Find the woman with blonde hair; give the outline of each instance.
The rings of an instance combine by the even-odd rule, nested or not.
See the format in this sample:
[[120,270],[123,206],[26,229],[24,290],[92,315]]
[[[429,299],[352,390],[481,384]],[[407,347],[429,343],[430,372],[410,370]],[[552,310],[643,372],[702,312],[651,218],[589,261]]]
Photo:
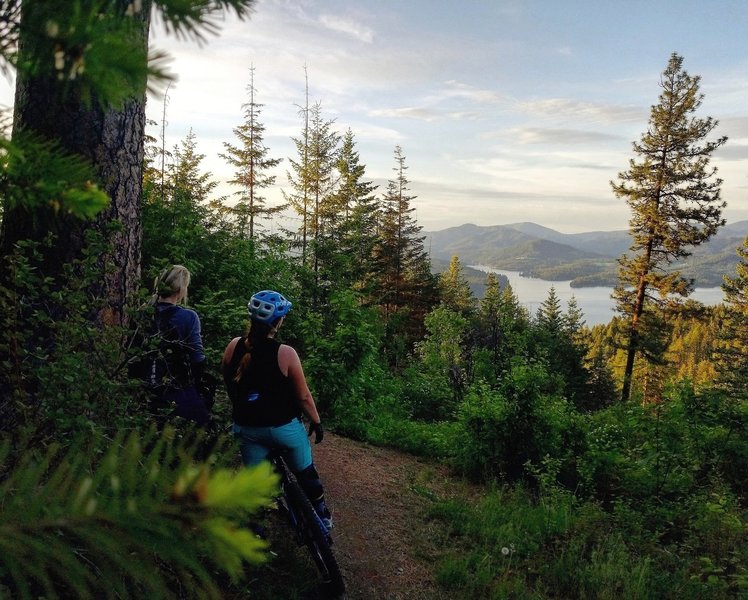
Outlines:
[[160,346],[160,360],[155,361],[150,377],[152,386],[157,390],[156,407],[163,408],[175,407],[172,414],[194,421],[203,426],[209,422],[210,416],[202,396],[198,391],[203,379],[206,359],[203,348],[200,319],[195,311],[179,304],[186,301],[191,278],[189,270],[181,265],[173,265],[161,273],[154,282],[153,302],[155,313],[155,321],[161,341]]

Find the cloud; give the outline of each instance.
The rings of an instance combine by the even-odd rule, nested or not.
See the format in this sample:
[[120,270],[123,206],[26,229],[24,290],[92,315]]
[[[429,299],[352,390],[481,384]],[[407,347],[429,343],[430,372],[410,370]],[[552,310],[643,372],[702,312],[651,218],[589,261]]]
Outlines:
[[399,108],[391,108],[370,110],[368,114],[372,116],[384,118],[404,118],[421,120],[426,121],[434,121],[444,117],[436,111],[421,107],[401,107]]
[[481,119],[481,114],[477,108],[473,111],[473,104],[494,104],[499,102],[503,99],[502,95],[492,90],[480,89],[451,79],[435,92],[425,96],[417,106],[410,106],[372,109],[368,111],[369,116],[382,118],[413,119],[428,122],[440,120],[463,121],[475,121]]
[[[416,209],[419,224],[423,226],[425,232],[435,231],[467,222],[475,222],[478,218],[483,225],[498,225],[530,220],[536,221],[560,231],[575,232],[601,229],[603,223],[605,229],[623,229],[627,227],[628,211],[625,204],[608,195],[600,196],[586,196],[581,194],[548,192],[544,193],[461,185],[457,186],[431,181],[416,179],[411,182],[411,189],[417,197],[413,204]],[[469,209],[465,203],[465,197],[470,197]]]
[[326,14],[320,16],[318,21],[321,25],[330,30],[347,35],[359,41],[370,44],[374,41],[374,31],[351,20],[344,19],[338,16]]
[[623,139],[619,136],[598,132],[568,129],[552,129],[528,127],[511,129],[504,136],[511,138],[515,142],[521,144],[560,144],[564,145],[575,144],[586,144]]
[[463,99],[479,103],[496,103],[503,100],[504,96],[493,90],[481,89],[454,80],[450,80],[445,83],[445,89],[438,95],[444,98],[452,98]]
[[723,161],[742,161],[748,159],[748,145],[742,144],[736,144],[730,145],[729,140],[728,143],[714,152],[714,157]]
[[646,119],[649,110],[636,106],[630,106],[610,105],[563,98],[547,98],[549,99],[530,100],[517,102],[514,107],[518,111],[541,117],[551,117],[568,120],[573,119],[610,123],[619,122],[641,122]]

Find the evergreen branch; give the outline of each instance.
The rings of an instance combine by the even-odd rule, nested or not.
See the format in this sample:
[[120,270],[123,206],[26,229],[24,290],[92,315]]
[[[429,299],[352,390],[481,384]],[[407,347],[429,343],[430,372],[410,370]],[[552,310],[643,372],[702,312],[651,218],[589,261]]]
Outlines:
[[247,19],[253,10],[254,0],[154,0],[154,5],[163,19],[167,32],[173,33],[180,38],[189,38],[202,43],[205,39],[203,31],[213,35],[217,34],[219,28],[215,21],[216,17],[225,11],[233,10],[240,20]]
[[[207,567],[208,560],[235,580],[242,576],[244,565],[262,562],[266,543],[241,526],[248,514],[269,503],[277,491],[277,478],[269,465],[232,472],[192,460],[198,443],[178,440],[173,430],[168,429],[161,435],[119,435],[101,455],[101,439],[81,440],[63,454],[55,445],[42,452],[27,446],[12,455],[10,438],[2,441],[0,453],[0,589],[10,589],[18,598],[51,597],[139,597],[174,598],[174,580],[191,581],[190,592],[196,596],[217,596],[214,570]],[[11,457],[18,455],[18,461],[10,465]]]
[[95,178],[91,165],[82,158],[63,150],[57,142],[43,139],[36,135],[26,132],[16,132],[12,142],[0,138],[0,196],[5,199],[7,208],[21,207],[35,214],[41,207],[47,207],[54,213],[67,213],[79,218],[94,218],[109,202],[108,196],[92,182]]

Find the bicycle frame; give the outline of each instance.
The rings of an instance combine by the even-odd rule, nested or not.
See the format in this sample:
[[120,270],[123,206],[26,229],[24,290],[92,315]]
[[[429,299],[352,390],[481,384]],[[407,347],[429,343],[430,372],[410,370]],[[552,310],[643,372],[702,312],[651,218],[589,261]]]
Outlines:
[[286,462],[281,452],[275,451],[268,457],[281,477],[281,494],[277,499],[278,509],[285,515],[294,533],[297,544],[301,546],[306,546],[316,567],[322,576],[324,586],[329,594],[335,597],[344,593],[345,587],[342,574],[330,546],[332,545],[332,537],[313,507]]

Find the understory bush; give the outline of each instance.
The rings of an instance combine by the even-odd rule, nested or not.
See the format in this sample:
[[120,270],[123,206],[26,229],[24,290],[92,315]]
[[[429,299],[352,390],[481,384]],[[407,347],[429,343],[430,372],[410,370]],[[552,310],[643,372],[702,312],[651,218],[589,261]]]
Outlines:
[[[477,500],[451,499],[436,500],[427,514],[444,525],[442,547],[451,549],[444,551],[436,569],[437,580],[457,597],[484,598],[588,599],[715,600],[744,597],[748,594],[745,513],[722,504],[698,512],[681,544],[663,541],[659,530],[641,529],[634,536],[631,532],[646,521],[636,506],[610,512],[594,501],[580,501],[569,490],[543,490],[539,495],[519,485],[489,490]],[[706,539],[721,548],[709,548]],[[696,502],[704,508],[710,503]]]
[[126,330],[116,325],[101,325],[106,313],[104,300],[97,294],[108,268],[99,260],[109,247],[102,236],[89,232],[86,246],[81,258],[66,264],[58,278],[42,277],[40,243],[20,241],[14,253],[6,257],[3,267],[10,275],[8,286],[0,288],[0,326],[5,332],[0,341],[0,429],[11,432],[21,428],[32,428],[40,440],[51,436],[59,442],[82,430],[115,430],[134,427],[144,422],[142,395],[127,379],[125,344]]
[[494,478],[514,481],[532,475],[525,465],[539,466],[545,456],[550,456],[559,460],[559,477],[563,473],[573,473],[573,462],[583,442],[583,434],[578,415],[573,408],[557,391],[557,383],[539,363],[525,364],[516,361],[497,390],[480,383],[470,389],[464,402],[460,407],[457,420],[460,430],[460,444],[456,462],[459,469],[472,477],[490,480]]

